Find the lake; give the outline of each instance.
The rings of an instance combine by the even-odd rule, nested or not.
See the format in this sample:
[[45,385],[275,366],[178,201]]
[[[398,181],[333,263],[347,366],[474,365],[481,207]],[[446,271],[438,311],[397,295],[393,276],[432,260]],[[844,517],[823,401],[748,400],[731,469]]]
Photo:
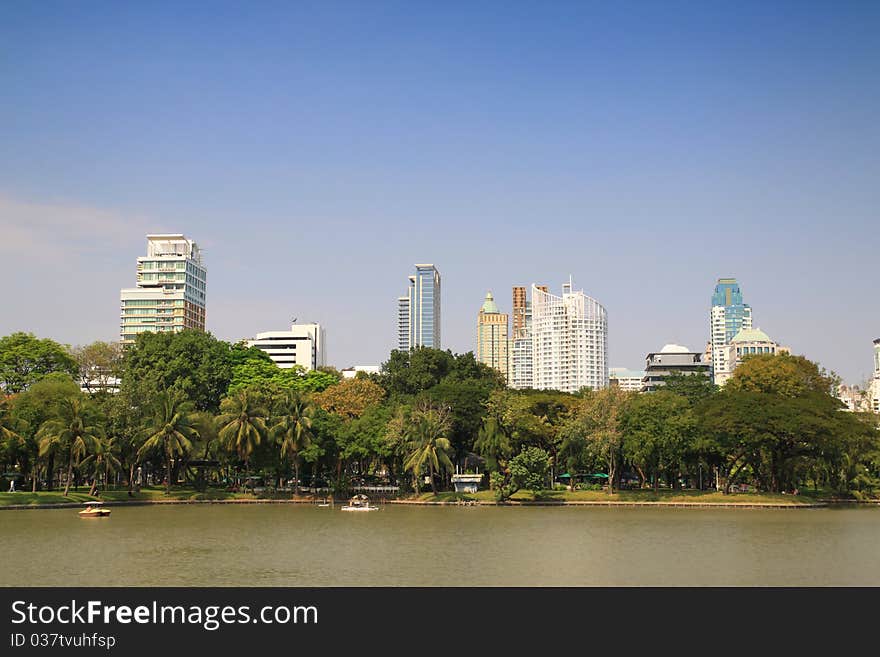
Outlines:
[[76,509],[0,511],[0,586],[64,585],[69,586],[325,586],[370,585],[403,586],[777,585],[781,586],[880,585],[880,508],[838,508],[799,510],[761,510],[650,508],[431,507],[389,506],[372,513],[349,513],[308,505],[215,505],[113,507],[110,519],[80,519]]

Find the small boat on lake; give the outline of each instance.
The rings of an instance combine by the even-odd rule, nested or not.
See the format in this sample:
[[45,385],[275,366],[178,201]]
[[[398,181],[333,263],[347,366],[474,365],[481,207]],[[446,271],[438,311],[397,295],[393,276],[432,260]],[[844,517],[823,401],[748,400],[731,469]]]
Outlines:
[[379,506],[370,506],[369,499],[365,494],[357,494],[351,498],[348,504],[341,507],[341,511],[369,511],[378,510]]
[[92,501],[85,503],[85,508],[78,513],[79,516],[83,518],[88,518],[109,517],[111,510],[103,507],[103,502]]

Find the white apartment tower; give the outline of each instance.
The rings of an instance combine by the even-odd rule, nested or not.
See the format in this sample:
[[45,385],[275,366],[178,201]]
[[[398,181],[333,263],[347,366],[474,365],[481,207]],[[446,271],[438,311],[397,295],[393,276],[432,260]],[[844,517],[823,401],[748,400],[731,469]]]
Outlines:
[[147,239],[147,255],[138,257],[136,287],[122,289],[120,295],[121,310],[120,321],[120,336],[123,344],[133,343],[140,332],[177,332],[186,329],[205,330],[206,272],[198,245],[181,234],[148,234]]
[[533,286],[531,290],[532,302],[532,316],[531,320],[533,371],[533,387],[537,389],[552,389],[567,392],[577,392],[583,388],[600,389],[608,386],[607,347],[607,313],[602,305],[582,291],[574,291],[571,280],[562,286],[562,295],[558,296]]
[[875,413],[880,413],[880,338],[878,338],[873,340],[874,350],[874,371],[870,394],[872,409]]

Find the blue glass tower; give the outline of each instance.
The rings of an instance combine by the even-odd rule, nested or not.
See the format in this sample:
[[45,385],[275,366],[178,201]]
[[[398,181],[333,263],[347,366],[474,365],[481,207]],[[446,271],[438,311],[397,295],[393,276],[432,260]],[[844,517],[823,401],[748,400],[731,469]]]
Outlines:
[[407,296],[398,298],[398,349],[405,350],[421,346],[441,349],[440,321],[441,317],[440,306],[441,291],[440,276],[434,264],[416,264],[416,275],[409,277],[409,285]]
[[742,329],[752,329],[752,310],[748,304],[743,303],[742,293],[736,278],[719,278],[712,298],[712,305],[710,313],[710,328],[713,374],[716,383],[722,384],[734,364],[727,361],[728,357],[724,348],[729,345],[734,336]]
[[[723,306],[725,310],[724,342],[729,343],[739,330],[751,327],[751,309],[749,305],[743,303],[742,293],[736,279],[732,278],[719,278],[712,299],[712,307]],[[749,326],[743,326],[743,322],[746,317]]]

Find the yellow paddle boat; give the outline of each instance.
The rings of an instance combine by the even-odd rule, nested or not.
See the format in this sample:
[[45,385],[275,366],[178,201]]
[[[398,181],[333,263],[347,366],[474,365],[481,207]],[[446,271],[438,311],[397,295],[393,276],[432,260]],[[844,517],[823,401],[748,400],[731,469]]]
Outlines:
[[85,508],[77,513],[81,518],[88,518],[109,517],[111,510],[103,507],[103,502],[91,501],[85,503]]

